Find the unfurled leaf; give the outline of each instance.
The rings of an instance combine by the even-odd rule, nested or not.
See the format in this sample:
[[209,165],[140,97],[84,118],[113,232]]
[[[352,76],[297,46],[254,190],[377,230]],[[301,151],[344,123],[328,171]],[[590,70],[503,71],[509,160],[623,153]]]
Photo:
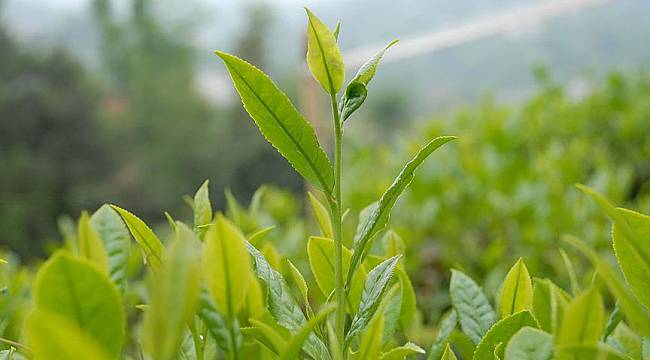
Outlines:
[[533,316],[530,311],[524,310],[508,316],[495,323],[487,332],[478,344],[475,350],[473,357],[474,360],[487,360],[494,359],[494,350],[498,343],[507,343],[513,335],[526,326],[538,328],[539,325]]
[[249,318],[255,318],[259,319],[263,318],[266,312],[265,295],[262,290],[262,287],[254,273],[250,272],[250,278],[248,288],[246,294],[245,307]]
[[301,294],[303,301],[304,305],[306,306],[309,312],[310,307],[308,295],[308,288],[306,282],[304,278],[296,266],[289,260],[287,260],[294,282],[298,288]]
[[243,334],[254,338],[263,345],[265,346],[275,354],[278,355],[283,352],[287,345],[287,340],[285,339],[272,327],[261,321],[254,319],[250,319],[251,324],[254,327],[242,328],[242,332]]
[[384,323],[384,314],[383,309],[379,309],[370,321],[366,329],[361,336],[359,350],[355,358],[359,360],[372,359],[378,359],[381,352]]
[[623,323],[620,323],[617,327],[607,343],[608,344],[622,353],[634,359],[642,359],[642,339],[627,326]]
[[34,285],[34,302],[36,311],[42,311],[64,318],[97,343],[109,357],[117,357],[121,352],[125,331],[125,317],[121,301],[114,284],[93,264],[84,259],[77,258],[64,251],[58,251],[39,269]]
[[296,358],[308,337],[313,332],[317,325],[321,322],[331,313],[336,309],[336,304],[331,304],[331,303],[323,308],[313,317],[295,334],[287,344],[287,345],[280,357],[280,360],[291,360]]
[[637,298],[646,308],[650,308],[650,262],[650,217],[630,210],[619,208],[614,208],[604,196],[585,186],[578,185],[579,189],[592,197],[592,198],[614,222],[612,234],[614,250],[620,267],[631,290]]
[[322,236],[328,238],[333,238],[332,222],[329,213],[324,205],[311,193],[308,193],[310,202],[320,228]]
[[604,309],[602,298],[598,291],[593,288],[591,288],[583,293],[578,295],[566,308],[563,316],[562,322],[555,341],[558,345],[579,344],[596,344],[602,335],[605,318]]
[[260,245],[262,241],[270,232],[276,228],[275,226],[271,226],[264,228],[257,231],[250,235],[248,239],[249,242],[254,245]]
[[101,271],[108,273],[108,258],[102,241],[99,235],[92,225],[88,213],[84,211],[79,220],[77,237],[80,256],[95,264]]
[[341,114],[341,120],[344,121],[364,102],[367,95],[367,86],[374,76],[381,59],[387,50],[398,42],[398,40],[394,40],[378,52],[361,67],[355,76],[348,85],[341,99],[339,106]]
[[553,349],[552,336],[544,331],[531,327],[523,327],[513,336],[508,343],[505,353],[505,360],[551,360],[553,357]]
[[409,356],[414,356],[417,354],[425,354],[425,350],[413,343],[409,342],[401,346],[394,348],[389,351],[382,354],[379,360],[405,360]]
[[619,278],[609,264],[605,261],[593,250],[577,238],[570,236],[564,236],[563,240],[576,248],[587,257],[595,268],[601,278],[607,285],[610,291],[616,298],[626,318],[629,325],[644,336],[650,336],[650,314],[647,309],[641,304],[638,301],[625,284]]
[[233,353],[231,348],[233,343],[228,324],[226,320],[216,307],[208,291],[204,287],[200,292],[199,296],[198,315],[206,326],[209,333],[214,339],[220,349],[227,353]]
[[247,111],[255,122],[266,139],[277,149],[303,177],[330,196],[334,185],[334,174],[329,159],[320,145],[313,128],[307,121],[296,109],[285,94],[281,92],[268,76],[252,65],[232,55],[218,51],[216,53],[224,62]]
[[43,360],[76,360],[83,359],[104,360],[117,359],[117,354],[109,355],[96,340],[76,324],[69,318],[49,312],[45,310],[36,310],[29,316],[26,326],[29,339],[29,344],[32,354],[32,359]]
[[574,297],[580,292],[580,288],[575,271],[573,264],[564,250],[563,248],[559,250],[560,253],[568,273],[571,286],[571,292]]
[[509,271],[501,287],[498,300],[500,317],[504,318],[510,315],[523,310],[532,310],[533,298],[533,288],[530,276],[526,266],[522,259],[519,259]]
[[153,358],[163,360],[176,358],[186,328],[193,318],[197,307],[201,282],[200,244],[193,231],[179,222],[174,240],[165,256],[164,261],[165,268],[161,271],[153,274],[150,284],[150,308],[145,312],[144,321],[144,334],[143,343],[145,351]]
[[[310,237],[307,246],[307,250],[310,266],[316,282],[324,295],[327,296],[335,289],[335,269],[334,265],[335,253],[335,242],[331,239],[320,237]],[[347,307],[353,312],[359,304],[364,288],[365,270],[362,269],[354,275],[350,288]],[[342,253],[342,260],[343,270],[349,266],[352,255],[348,249],[343,246]]]
[[450,292],[451,302],[458,316],[461,327],[464,333],[467,334],[475,345],[479,344],[482,338],[497,320],[496,314],[485,296],[479,287],[473,280],[463,273],[457,270],[452,270],[450,286]]
[[112,204],[111,206],[122,218],[132,236],[136,242],[141,247],[145,257],[145,262],[155,271],[162,269],[162,260],[164,251],[164,247],[158,238],[150,228],[141,220],[136,216],[128,211]]
[[364,259],[367,249],[370,247],[369,242],[375,235],[385,227],[388,221],[392,208],[400,195],[412,180],[417,169],[428,156],[439,147],[456,138],[452,136],[442,136],[434,139],[430,142],[410,161],[406,164],[392,184],[382,196],[378,202],[369,209],[367,215],[358,228],[354,238],[353,251],[353,255],[347,277],[346,284],[348,286],[357,268]]
[[390,228],[383,237],[381,242],[385,257],[391,257],[396,255],[405,253],[405,247],[404,240],[394,231]]
[[457,358],[451,348],[449,344],[450,343],[447,343],[441,358],[441,360],[457,360]]
[[245,245],[246,240],[240,230],[219,213],[215,222],[208,230],[205,237],[204,264],[204,276],[207,288],[218,309],[231,321],[236,318],[238,312],[244,304],[245,296],[250,275],[251,268],[249,255]]
[[130,247],[130,235],[128,230],[119,214],[108,205],[102,205],[90,218],[92,226],[96,230],[103,242],[108,258],[108,272],[111,279],[122,293],[126,289],[127,276]]
[[208,227],[212,221],[212,209],[209,194],[209,180],[206,180],[200,187],[195,194],[193,203],[194,203],[193,211],[194,217],[194,228],[200,240],[203,239]]
[[382,348],[388,344],[393,337],[398,327],[400,318],[402,294],[400,287],[400,284],[394,284],[386,293],[381,305],[384,310],[384,330],[382,340]]
[[400,283],[401,297],[400,324],[403,329],[407,329],[415,317],[417,311],[416,302],[416,296],[410,279],[403,267],[399,267],[399,261],[395,271]]
[[[254,270],[260,280],[266,285],[267,291],[267,305],[271,314],[278,324],[294,334],[298,332],[303,327],[306,322],[305,316],[293,297],[289,288],[284,278],[277,271],[272,268],[262,254],[253,246],[249,243],[245,244],[254,261]],[[302,349],[313,358],[327,360],[331,359],[327,348],[319,338],[313,334],[310,334]]]
[[556,285],[547,279],[534,279],[533,302],[533,313],[538,321],[542,330],[551,333],[555,333],[563,316],[564,310],[568,304],[569,298],[567,294]]
[[[359,308],[346,335],[346,345],[349,345],[354,338],[365,329],[368,324],[375,314],[381,302],[382,296],[397,264],[401,256],[400,254],[384,261],[371,270],[367,276]],[[381,326],[383,330],[383,314]]]
[[442,356],[445,348],[458,322],[456,312],[452,309],[448,314],[441,322],[438,328],[437,334],[435,340],[431,346],[427,360],[439,360]]
[[336,94],[341,88],[343,84],[345,76],[345,69],[342,55],[338,47],[336,38],[332,31],[318,18],[308,9],[306,8],[308,19],[307,39],[308,47],[306,59],[308,67],[314,77],[328,94]]

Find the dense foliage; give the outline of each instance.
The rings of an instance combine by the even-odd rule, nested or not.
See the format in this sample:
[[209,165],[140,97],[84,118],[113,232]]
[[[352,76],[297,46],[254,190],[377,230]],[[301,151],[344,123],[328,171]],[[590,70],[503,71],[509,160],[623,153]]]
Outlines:
[[[585,185],[569,191],[563,184],[586,169],[562,168],[563,175],[546,185],[561,184],[566,201],[572,201],[572,210],[552,215],[567,218],[566,229],[553,228],[535,238],[539,203],[520,213],[511,214],[527,231],[477,228],[488,235],[497,234],[494,247],[518,251],[523,257],[511,262],[489,257],[483,262],[467,248],[482,242],[458,243],[444,261],[458,260],[449,274],[449,308],[435,331],[424,328],[413,285],[406,270],[419,258],[403,256],[408,247],[419,246],[416,237],[451,235],[422,225],[417,218],[406,242],[388,226],[392,209],[411,181],[415,186],[402,210],[426,209],[420,202],[430,195],[464,197],[463,191],[480,191],[441,181],[419,183],[417,179],[453,175],[443,162],[419,175],[415,173],[438,148],[470,151],[480,140],[445,145],[456,137],[440,135],[440,123],[428,132],[434,134],[404,166],[380,197],[361,211],[356,222],[347,210],[347,200],[362,193],[350,174],[351,195],[343,195],[343,129],[367,97],[369,84],[388,46],[371,58],[345,86],[343,59],[337,45],[339,26],[332,31],[309,10],[307,63],[312,74],[331,100],[334,142],[333,162],[321,146],[311,125],[270,78],[252,64],[218,50],[247,111],[263,135],[314,188],[307,197],[320,233],[304,237],[305,222],[294,217],[295,200],[272,189],[261,188],[244,208],[226,191],[227,213],[214,212],[207,180],[187,202],[192,206],[191,226],[164,212],[169,228],[160,238],[142,219],[117,205],[104,205],[91,214],[83,212],[73,231],[66,231],[64,245],[33,272],[11,257],[0,266],[5,289],[0,305],[3,343],[8,347],[0,356],[11,359],[218,359],[420,359],[648,359],[650,355],[650,216],[614,206],[603,196]],[[497,200],[488,198],[485,211],[499,211],[511,196],[526,196],[535,187],[526,183],[548,171],[542,160],[532,169],[525,166],[526,157],[512,157],[512,164],[500,163],[497,155],[482,162],[459,156],[467,170],[495,182]],[[530,137],[510,145],[508,129],[493,127],[495,141],[483,143],[495,152],[525,152],[530,141],[547,152],[566,145],[541,145],[515,117],[510,126]],[[639,158],[630,157],[630,180],[624,192],[627,200],[646,199],[634,164],[643,163],[644,136],[631,131],[622,151],[642,150]],[[611,237],[601,222],[584,234],[575,229],[585,197],[613,222]],[[535,263],[534,271],[553,261],[534,254],[541,249],[556,253],[566,278],[533,278],[526,263]],[[468,273],[471,267],[487,270],[500,264],[510,269],[497,276],[494,294],[485,294]],[[618,268],[591,247],[603,245],[593,238],[589,245],[573,235],[562,235],[563,242],[552,242],[562,232],[600,237],[612,243]],[[306,264],[282,258],[276,244],[306,253]],[[600,175],[599,153],[590,151],[595,163],[581,162],[597,180],[617,172]],[[548,192],[548,211],[561,207],[555,192]],[[586,257],[591,269],[583,273],[575,263]],[[518,116],[540,122],[535,129],[548,121],[525,113]],[[631,116],[633,129],[648,125]],[[623,167],[625,162],[615,157],[604,159]],[[464,213],[460,210],[454,215],[461,227]],[[494,125],[514,118],[498,117]],[[352,171],[374,171],[362,165]],[[408,228],[408,218],[397,219]]]

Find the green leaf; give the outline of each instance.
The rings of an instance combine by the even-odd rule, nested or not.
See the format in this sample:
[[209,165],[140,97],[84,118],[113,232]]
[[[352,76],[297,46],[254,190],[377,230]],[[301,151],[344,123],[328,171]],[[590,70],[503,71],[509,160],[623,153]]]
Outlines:
[[309,191],[309,199],[320,228],[322,236],[328,238],[333,238],[332,222],[329,213],[323,204]]
[[607,339],[614,331],[621,322],[623,318],[623,315],[620,309],[620,307],[617,302],[614,309],[608,318],[602,338],[603,340],[607,340]]
[[531,279],[527,268],[521,257],[509,271],[501,287],[498,301],[500,318],[504,318],[517,312],[524,310],[532,310],[533,298],[533,288]]
[[612,233],[614,250],[620,267],[631,290],[646,308],[650,308],[650,262],[650,217],[630,210],[613,207],[604,196],[585,186],[578,185],[579,189],[589,195],[604,211],[612,220],[614,224]]
[[401,284],[394,284],[386,293],[384,297],[382,307],[384,310],[384,330],[382,340],[382,347],[386,346],[390,341],[398,328],[400,317],[402,299]]
[[336,304],[330,303],[324,307],[301,328],[291,339],[288,343],[284,351],[280,356],[280,360],[291,360],[296,358],[308,337],[313,332],[317,325],[321,322],[331,313],[336,309]]
[[496,314],[485,296],[479,287],[473,280],[463,273],[457,270],[452,270],[452,274],[450,284],[450,292],[451,302],[458,315],[463,332],[468,335],[474,344],[479,344],[482,338],[496,321]]
[[450,347],[449,343],[447,343],[441,358],[441,360],[457,360],[457,358],[454,353]]
[[96,265],[101,270],[106,273],[108,273],[108,258],[102,241],[99,235],[92,225],[88,213],[84,211],[79,220],[77,237],[79,245],[79,252],[80,256],[85,258]]
[[121,292],[124,292],[127,283],[129,254],[130,252],[130,235],[128,230],[118,213],[108,205],[102,205],[91,217],[91,223],[93,227],[97,232],[102,240],[108,257],[108,270],[110,278]]
[[232,55],[218,51],[215,53],[224,61],[235,87],[240,95],[245,108],[264,136],[289,162],[303,177],[330,196],[334,185],[334,175],[332,166],[327,156],[319,143],[313,128],[307,121],[296,109],[285,94],[281,92],[268,76],[252,65]]
[[251,266],[249,256],[245,244],[246,240],[240,230],[222,215],[218,214],[215,222],[208,230],[205,237],[206,243],[204,253],[205,258],[204,265],[204,276],[208,290],[219,310],[231,321],[236,318],[238,312],[244,304]]
[[154,359],[175,359],[186,328],[193,318],[197,307],[201,282],[200,247],[199,241],[192,230],[178,222],[175,238],[164,258],[165,268],[161,271],[153,274],[150,284],[150,307],[144,314],[144,332],[143,343],[145,351]]
[[[385,290],[401,255],[397,255],[384,261],[371,270],[367,276],[359,308],[346,335],[346,348],[354,338],[365,329],[368,324],[375,314],[378,308]],[[383,314],[381,326],[383,330]]]
[[301,294],[303,301],[306,306],[309,306],[308,292],[308,288],[305,279],[295,265],[287,258],[287,262],[289,266],[294,282],[297,286]]
[[570,345],[556,347],[556,360],[595,360],[593,359],[602,360],[630,360],[630,358],[619,353],[610,347],[603,344],[572,344]]
[[485,360],[494,359],[494,350],[498,343],[507,343],[513,335],[523,327],[528,326],[537,328],[539,325],[533,316],[527,309],[508,316],[495,323],[488,331],[476,347],[473,357],[474,360]]
[[458,322],[456,312],[452,309],[448,314],[441,322],[438,328],[438,331],[435,340],[431,346],[427,360],[439,360],[442,356],[445,348],[452,334],[455,329]]
[[566,253],[563,249],[559,249],[562,258],[568,273],[571,286],[571,292],[573,296],[577,295],[580,291],[580,287],[577,278],[573,264]]
[[64,251],[60,250],[55,253],[39,270],[34,283],[34,302],[36,311],[44,311],[65,318],[94,340],[104,351],[108,356],[117,357],[121,352],[125,331],[125,317],[121,301],[114,284],[93,264],[84,259],[75,257]]
[[226,320],[217,309],[207,289],[202,288],[199,295],[198,315],[206,326],[207,329],[210,334],[215,340],[220,349],[228,353],[232,353],[232,343],[229,327]]
[[277,227],[273,225],[259,230],[250,235],[248,239],[249,242],[254,245],[261,245],[261,241],[273,230]]
[[117,359],[118,353],[111,356],[107,354],[99,343],[67,317],[54,314],[44,310],[36,310],[28,317],[26,326],[29,339],[29,343],[32,354],[31,358],[41,360],[72,360],[85,359],[102,360]]
[[203,239],[207,230],[207,226],[212,222],[212,209],[209,194],[209,180],[205,180],[205,181],[196,192],[194,196],[194,205],[193,209],[194,217],[194,228],[198,235],[199,239]]
[[595,268],[601,278],[607,285],[610,291],[615,297],[625,316],[629,325],[644,336],[650,336],[650,314],[647,309],[641,304],[637,300],[626,285],[620,280],[608,263],[604,260],[593,250],[577,238],[570,236],[564,236],[563,240],[576,248],[587,257]]
[[275,354],[278,355],[286,348],[287,342],[274,328],[261,321],[254,319],[250,319],[251,324],[255,326],[247,328],[242,328],[242,333],[252,337],[265,346]]
[[384,323],[384,314],[383,309],[381,309],[375,313],[367,327],[366,331],[362,334],[358,353],[357,354],[356,359],[362,360],[369,359],[378,359],[381,351]]
[[551,335],[541,330],[531,327],[523,327],[513,336],[508,343],[505,353],[505,360],[551,360],[553,357],[553,345]]
[[364,102],[367,95],[367,86],[374,76],[378,66],[383,56],[387,50],[398,42],[398,40],[394,40],[378,52],[361,67],[355,76],[350,82],[346,88],[339,105],[342,121],[344,121]]
[[366,254],[366,250],[370,247],[369,242],[375,235],[385,227],[388,221],[392,208],[400,195],[413,179],[416,170],[431,153],[444,144],[456,138],[453,136],[442,136],[434,139],[430,142],[410,161],[405,166],[398,175],[392,184],[381,197],[379,201],[370,208],[365,218],[359,225],[354,238],[353,251],[353,255],[347,276],[346,285],[349,285],[353,275],[357,268],[363,260]]
[[534,279],[533,304],[533,312],[540,325],[541,329],[550,333],[555,333],[563,316],[564,310],[568,304],[569,298],[567,294],[556,285],[547,279]]
[[394,348],[389,351],[382,354],[379,360],[405,360],[409,356],[414,356],[417,354],[425,354],[425,350],[413,343],[409,342],[404,345]]
[[[293,297],[289,288],[284,278],[275,270],[270,265],[261,253],[253,246],[246,241],[246,247],[253,258],[254,266],[254,270],[260,280],[266,285],[267,293],[267,305],[271,314],[278,324],[294,334],[298,332],[303,327],[306,322],[305,316]],[[306,353],[316,359],[328,360],[331,359],[327,348],[319,338],[313,334],[310,334],[303,347]]]
[[308,16],[308,24],[307,35],[308,47],[306,59],[308,67],[314,77],[328,94],[336,94],[341,88],[343,84],[345,76],[345,69],[341,52],[337,44],[337,40],[335,36],[325,24],[312,13],[309,9],[305,8]]
[[[335,245],[334,240],[321,237],[310,237],[307,246],[307,250],[310,266],[316,282],[324,295],[327,297],[335,288],[335,270],[334,266],[335,250]],[[346,307],[349,307],[351,314],[360,303],[364,286],[365,270],[363,269],[357,272],[353,278],[348,296]],[[343,270],[349,266],[352,254],[347,248],[343,246],[342,255]]]
[[579,344],[596,344],[602,335],[605,318],[603,303],[601,296],[596,289],[591,288],[579,295],[569,304],[565,310],[560,328],[555,341],[558,345]]
[[407,329],[415,317],[417,311],[416,302],[416,296],[410,279],[403,267],[400,267],[398,262],[395,272],[400,282],[401,296],[402,297],[400,315],[400,324],[403,329]]
[[636,334],[624,323],[620,323],[616,328],[612,336],[607,343],[624,354],[634,359],[642,359],[642,339]]
[[162,260],[164,251],[164,247],[158,238],[150,228],[141,220],[136,216],[128,211],[112,204],[111,206],[122,218],[132,236],[142,249],[145,257],[145,262],[150,265],[153,270],[158,272],[162,267]]

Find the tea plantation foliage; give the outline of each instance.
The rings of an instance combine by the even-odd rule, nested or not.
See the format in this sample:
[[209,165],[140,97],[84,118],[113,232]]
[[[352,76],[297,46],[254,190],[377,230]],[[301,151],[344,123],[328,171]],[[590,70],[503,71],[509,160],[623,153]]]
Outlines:
[[[650,230],[648,176],[650,120],[649,82],[635,82],[616,76],[583,100],[571,100],[558,88],[550,85],[523,107],[512,110],[489,103],[462,112],[451,120],[434,120],[415,136],[396,148],[367,147],[350,132],[350,159],[343,162],[343,128],[367,97],[369,84],[387,47],[371,58],[345,86],[343,60],[337,45],[339,25],[332,31],[309,11],[307,64],[332,101],[334,162],[322,149],[312,127],[268,76],[246,61],[218,51],[247,110],[264,136],[313,187],[306,200],[310,215],[302,217],[302,201],[277,189],[262,187],[245,206],[226,191],[226,213],[218,212],[210,199],[208,180],[188,200],[194,218],[181,222],[162,210],[167,223],[152,229],[135,214],[116,205],[105,205],[91,213],[83,213],[72,229],[65,230],[63,244],[44,263],[25,267],[9,253],[0,268],[3,291],[0,301],[1,358],[10,359],[369,359],[650,359]],[[376,183],[355,182],[356,177],[371,171],[377,174]],[[442,135],[464,129],[459,139]],[[410,189],[400,202],[396,200],[410,183]],[[614,206],[622,203],[641,212]],[[393,181],[382,174],[397,173]],[[410,158],[401,171],[398,163]]]

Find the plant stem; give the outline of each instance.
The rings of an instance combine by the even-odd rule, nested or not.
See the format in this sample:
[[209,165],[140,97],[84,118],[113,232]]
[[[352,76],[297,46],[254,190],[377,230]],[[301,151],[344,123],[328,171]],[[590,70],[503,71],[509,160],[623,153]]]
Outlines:
[[334,200],[331,206],[333,220],[335,248],[335,289],[337,306],[336,315],[336,332],[339,348],[339,359],[344,359],[344,341],[346,297],[344,291],[343,266],[342,263],[342,209],[341,186],[342,138],[342,128],[340,122],[340,115],[338,109],[336,98],[336,94],[331,94],[331,102],[335,133],[335,167],[334,171],[335,179]]
[[235,320],[231,320],[231,323],[229,327],[230,336],[231,340],[232,354],[232,360],[239,360],[239,356],[237,344],[235,325],[236,324]]

